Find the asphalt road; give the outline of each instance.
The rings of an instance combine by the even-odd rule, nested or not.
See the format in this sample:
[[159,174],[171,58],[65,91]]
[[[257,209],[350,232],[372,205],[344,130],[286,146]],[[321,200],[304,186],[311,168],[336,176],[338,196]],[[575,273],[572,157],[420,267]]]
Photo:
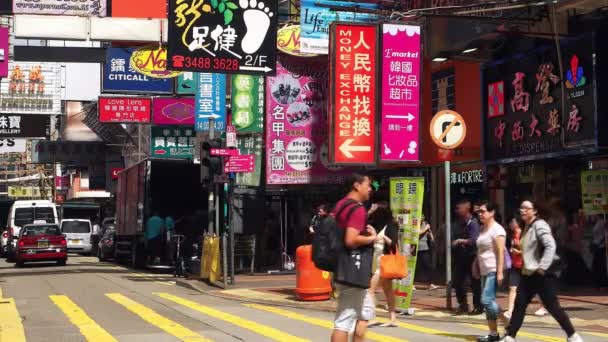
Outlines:
[[[107,341],[265,341],[329,341],[332,314],[320,311],[247,304],[198,293],[175,285],[172,275],[143,273],[110,263],[101,263],[92,257],[70,256],[67,267],[50,264],[36,264],[17,269],[10,263],[0,262],[0,342]],[[485,334],[484,326],[444,321],[421,320],[403,317],[398,328],[373,328],[368,335],[369,341],[432,341],[475,340],[475,334]],[[566,340],[561,330],[552,328],[525,328],[518,341],[547,341],[554,342]],[[608,341],[608,336],[582,332],[586,341]]]

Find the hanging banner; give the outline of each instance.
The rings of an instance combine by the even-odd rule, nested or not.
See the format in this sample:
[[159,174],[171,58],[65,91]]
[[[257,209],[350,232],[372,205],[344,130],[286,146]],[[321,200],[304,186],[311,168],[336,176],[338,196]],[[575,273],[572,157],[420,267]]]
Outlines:
[[5,78],[8,76],[9,64],[9,28],[0,26],[0,78]]
[[156,125],[194,125],[195,121],[195,100],[192,98],[153,98],[153,123]]
[[154,158],[181,159],[193,159],[194,147],[196,137],[193,129],[188,127],[180,127],[176,126],[172,127],[167,127],[151,126],[151,156]]
[[331,96],[329,117],[331,122],[329,135],[331,162],[337,164],[363,164],[372,165],[376,163],[376,95],[377,73],[378,69],[376,65],[378,49],[377,45],[378,29],[377,25],[332,23],[330,35],[332,50],[330,54],[330,78]]
[[26,152],[26,149],[27,139],[0,139],[0,154],[9,153],[21,153]]
[[356,13],[344,11],[332,11],[332,8],[344,7],[348,7],[368,9],[378,9],[378,4],[349,1],[318,0],[300,0],[302,10],[300,14],[301,29],[300,42],[300,52],[304,53],[323,54],[328,54],[329,50],[329,28],[331,23],[335,21],[348,22],[371,22],[377,20],[377,15],[366,13]]
[[209,120],[214,119],[214,129],[220,131],[226,130],[226,74],[197,73],[195,108],[196,113],[195,124],[196,131],[209,131]]
[[61,66],[57,63],[15,62],[9,62],[9,74],[7,78],[0,80],[0,113],[48,114],[55,115],[62,114],[61,105]]
[[171,70],[235,74],[273,75],[275,71],[278,9],[278,1],[269,1],[265,2],[234,0],[204,2],[198,1],[169,0],[169,29],[168,33],[169,65]]
[[79,0],[78,2],[74,1],[56,0],[38,0],[34,1],[30,0],[13,0],[13,10],[14,14],[33,14],[77,16],[84,16],[105,17],[107,13],[107,0]]
[[143,74],[136,70],[132,61],[132,57],[136,50],[132,48],[108,48],[106,54],[106,61],[103,68],[102,87],[102,92],[131,93],[139,93],[143,94],[156,93],[167,93],[169,94],[173,92],[173,79],[156,78],[150,77]]
[[397,24],[382,24],[382,94],[380,159],[384,162],[411,162],[420,160],[419,150],[420,108],[421,39],[420,32],[420,26]]
[[182,95],[180,94],[187,95],[192,95],[196,94],[196,81],[197,73],[191,72],[183,72],[177,77],[176,84],[176,93]]
[[408,274],[406,278],[393,282],[396,298],[396,305],[399,310],[407,311],[410,307],[413,290],[417,256],[420,229],[423,206],[424,194],[424,178],[418,177],[390,178],[390,204],[394,217],[398,224],[399,228],[399,237],[401,253],[407,257]]
[[327,60],[312,59],[304,62],[300,59],[279,56],[276,77],[267,77],[266,94],[267,121],[266,136],[266,184],[324,184],[341,183],[343,174],[336,172],[341,169],[328,167],[328,159],[327,132],[328,128],[326,120],[327,114]]
[[49,116],[39,115],[5,114],[7,115],[0,115],[0,138],[13,138],[17,137],[22,138],[47,137],[47,130],[50,121]]
[[99,121],[109,123],[149,123],[151,114],[151,102],[150,98],[126,97],[99,97],[98,102]]
[[585,171],[581,172],[581,184],[582,202],[583,210],[586,216],[593,215],[604,215],[608,214],[608,170],[599,170],[597,171]]
[[236,173],[236,185],[255,187],[261,186],[260,185],[262,170],[262,160],[263,148],[264,148],[262,135],[254,134],[255,135],[238,136],[237,141],[237,147],[241,155],[254,155],[254,168],[253,172],[247,173]]
[[262,133],[264,121],[263,119],[264,109],[264,77],[249,75],[232,75],[232,99],[232,123],[236,128],[238,133]]
[[301,26],[299,25],[288,25],[278,30],[277,35],[277,47],[280,51],[293,56],[300,57],[311,57],[318,56],[318,54],[301,52],[300,48]]
[[182,73],[178,71],[167,70],[167,52],[165,47],[160,47],[157,45],[150,45],[134,50],[130,59],[130,66],[138,72],[152,78],[173,78]]

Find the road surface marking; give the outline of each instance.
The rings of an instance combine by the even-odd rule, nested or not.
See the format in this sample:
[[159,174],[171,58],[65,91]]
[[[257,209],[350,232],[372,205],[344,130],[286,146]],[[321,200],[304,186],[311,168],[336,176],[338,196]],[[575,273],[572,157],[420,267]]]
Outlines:
[[[396,323],[398,327],[417,332],[426,334],[462,340],[469,341],[477,341],[477,336],[473,335],[459,334],[426,327],[409,323],[405,323],[399,321]],[[388,320],[384,318],[380,318],[376,321],[383,323],[388,322]]]
[[100,326],[92,319],[79,307],[71,300],[67,296],[61,295],[51,295],[50,298],[59,309],[67,316],[71,323],[78,327],[81,333],[86,339],[88,341],[116,342],[117,340],[112,337],[107,331]]
[[166,293],[156,293],[157,296],[168,300],[196,311],[217,319],[222,320],[264,336],[275,341],[296,342],[305,342],[310,340],[300,338],[281,331],[272,327],[261,324],[230,314],[200,304],[189,300]]
[[156,312],[118,293],[110,293],[105,295],[117,303],[123,306],[140,317],[147,322],[159,328],[183,341],[192,342],[207,342],[212,340],[207,339],[195,332],[179,324],[160,315]]
[[[315,318],[304,315],[291,311],[269,306],[256,304],[243,304],[244,306],[268,312],[282,316],[292,319],[302,321],[314,325],[333,330],[334,326],[332,321]],[[381,342],[407,342],[407,340],[401,339],[386,335],[379,334],[368,330],[365,337],[369,340]]]
[[3,298],[2,293],[0,288],[0,341],[20,342],[24,342],[26,341],[24,329],[22,322],[21,316],[20,316],[13,298]]
[[[537,341],[554,342],[561,342],[565,341],[563,337],[561,338],[538,334],[525,332],[524,331],[520,331],[516,334],[519,336],[529,338]],[[477,324],[464,324],[471,327],[472,327],[476,329],[488,331],[488,327],[487,325]]]
[[175,283],[173,284],[169,281],[164,281],[152,280],[157,278],[166,277],[165,275],[158,275],[139,273],[129,273],[129,275],[135,277],[139,278],[143,278],[145,280],[153,281],[153,282],[161,285],[170,286],[177,284]]

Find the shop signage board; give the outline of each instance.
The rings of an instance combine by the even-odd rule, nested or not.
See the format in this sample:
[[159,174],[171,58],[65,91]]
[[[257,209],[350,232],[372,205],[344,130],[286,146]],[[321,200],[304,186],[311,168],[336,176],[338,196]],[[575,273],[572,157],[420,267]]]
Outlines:
[[9,28],[0,26],[0,78],[5,78],[8,76],[9,64]]
[[419,147],[420,141],[419,137],[421,97],[420,87],[421,77],[421,27],[415,25],[393,24],[382,24],[382,88],[380,158],[382,162],[410,162],[420,160]]
[[131,48],[107,48],[106,61],[103,67],[102,86],[102,91],[112,93],[139,93],[143,94],[156,93],[165,93],[169,94],[173,92],[173,78],[156,78],[148,76],[136,70],[133,64],[132,58],[137,49]]
[[264,77],[251,75],[232,75],[232,90],[231,95],[232,123],[235,127],[238,133],[262,133],[264,128]]
[[255,164],[255,155],[251,154],[245,155],[231,156],[225,158],[224,171],[226,173],[242,173],[253,172]]
[[154,158],[181,159],[193,159],[194,147],[196,136],[193,128],[184,126],[162,127],[164,126],[151,126],[151,156]]
[[105,162],[105,144],[98,142],[72,141],[58,141],[36,140],[31,140],[31,162],[35,164],[45,164],[60,163],[72,166],[88,166],[93,163]]
[[52,188],[50,187],[41,188],[36,186],[8,186],[8,198],[40,198],[47,197],[52,194]]
[[0,114],[0,138],[24,138],[47,137],[47,129],[50,121],[48,116],[38,115],[8,114]]
[[302,60],[280,55],[277,65],[277,76],[267,78],[266,93],[266,152],[266,184],[325,184],[340,183],[345,171],[339,168],[329,166],[327,138],[327,82],[328,68],[326,60],[318,59]]
[[196,94],[196,87],[197,73],[191,72],[184,72],[177,76],[176,83],[176,93],[182,95],[192,95]]
[[329,135],[330,147],[330,159],[332,164],[371,165],[376,164],[376,116],[377,108],[376,89],[378,69],[377,65],[378,57],[378,25],[373,25],[349,23],[332,23],[330,31],[330,37],[332,49],[330,56],[330,131]]
[[393,285],[396,297],[396,305],[399,310],[408,310],[411,304],[417,260],[419,237],[423,208],[424,196],[424,178],[414,177],[409,177],[405,178],[390,178],[390,206],[394,217],[399,227],[399,245],[401,250],[401,254],[407,256],[408,272],[407,277],[394,282]]
[[369,22],[377,20],[377,15],[366,13],[356,13],[344,11],[337,12],[330,9],[333,7],[353,7],[368,9],[377,9],[379,5],[370,3],[364,3],[353,1],[313,0],[300,0],[301,9],[300,18],[301,29],[300,42],[300,51],[304,53],[324,54],[328,54],[330,49],[329,39],[330,25],[333,21],[352,22]]
[[604,215],[608,214],[608,170],[598,170],[596,171],[585,171],[581,172],[581,184],[582,202],[583,210],[586,216],[593,215]]
[[430,134],[433,141],[439,148],[450,150],[454,149],[461,145],[466,137],[466,124],[462,116],[456,112],[451,110],[442,110],[435,114],[430,123]]
[[312,53],[305,53],[300,50],[301,25],[288,25],[278,30],[277,35],[277,47],[280,51],[293,56],[300,57],[311,57],[318,56],[318,54]]
[[117,180],[119,177],[119,173],[125,169],[123,168],[112,168],[111,171],[111,177],[113,180]]
[[131,54],[130,63],[131,67],[140,73],[152,78],[173,78],[178,76],[182,72],[178,71],[167,70],[167,52],[165,46],[149,45],[137,49]]
[[278,12],[278,1],[241,1],[233,0],[204,2],[200,1],[185,2],[181,0],[168,0],[169,17],[168,24],[169,69],[173,70],[231,74],[273,75],[275,71]]
[[9,153],[21,153],[26,152],[27,139],[0,139],[0,154]]
[[0,80],[0,113],[46,114],[53,115],[57,115],[62,113],[61,106],[61,78],[62,74],[60,65],[55,63],[20,62],[9,62],[9,76]]
[[257,187],[261,185],[262,165],[262,156],[264,147],[263,142],[263,136],[260,134],[249,134],[247,135],[240,135],[237,139],[237,144],[239,152],[244,155],[250,154],[254,154],[254,168],[253,172],[243,173],[237,173],[236,176],[235,184],[240,186]]
[[153,107],[153,123],[156,125],[195,125],[195,98],[168,98],[158,97],[153,99],[152,109]]
[[240,154],[239,150],[234,148],[212,148],[210,151],[210,155],[215,156],[224,156],[228,157],[235,156],[239,156]]
[[150,123],[151,109],[151,99],[146,97],[99,97],[98,102],[99,121],[106,123]]
[[220,131],[226,130],[226,75],[223,74],[197,73],[196,88],[195,111],[196,115],[195,120],[195,127],[196,131],[209,131],[210,119],[214,119],[214,129]]
[[81,0],[77,1],[53,0],[38,0],[34,1],[30,0],[13,0],[13,10],[14,14],[58,15],[81,16],[105,17],[107,13],[107,0]]

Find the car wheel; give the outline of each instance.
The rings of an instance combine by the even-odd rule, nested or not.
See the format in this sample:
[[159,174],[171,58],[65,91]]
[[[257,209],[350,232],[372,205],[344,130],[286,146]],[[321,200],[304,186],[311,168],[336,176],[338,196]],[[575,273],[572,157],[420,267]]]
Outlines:
[[104,254],[101,250],[102,249],[98,249],[97,252],[97,256],[99,261],[102,262],[106,261],[107,259]]
[[59,259],[61,260],[57,260],[57,265],[60,266],[65,266],[67,262],[67,259]]

